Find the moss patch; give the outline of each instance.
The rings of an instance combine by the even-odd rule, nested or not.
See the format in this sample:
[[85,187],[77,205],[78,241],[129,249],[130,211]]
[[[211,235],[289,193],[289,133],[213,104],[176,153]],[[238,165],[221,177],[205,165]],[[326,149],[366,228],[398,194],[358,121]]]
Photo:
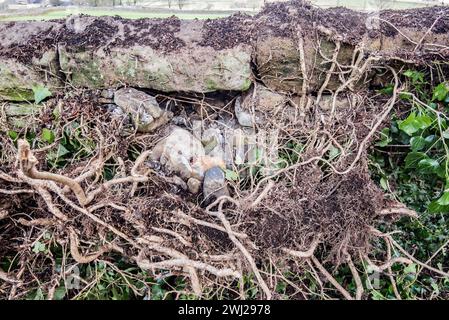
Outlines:
[[31,88],[2,88],[4,89],[0,89],[0,100],[12,101],[19,102],[30,101],[34,101],[34,93]]

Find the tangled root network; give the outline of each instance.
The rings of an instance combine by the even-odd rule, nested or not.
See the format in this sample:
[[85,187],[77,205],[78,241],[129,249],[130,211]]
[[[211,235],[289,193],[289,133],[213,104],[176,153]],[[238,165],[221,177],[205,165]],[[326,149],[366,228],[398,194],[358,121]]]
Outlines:
[[[13,141],[2,134],[0,221],[2,232],[0,255],[13,255],[18,269],[12,272],[1,271],[1,295],[10,298],[19,298],[36,279],[32,268],[45,265],[44,273],[39,275],[39,281],[51,296],[64,273],[53,268],[55,261],[37,259],[28,249],[46,233],[50,233],[55,244],[63,248],[66,267],[118,256],[157,277],[172,275],[185,276],[188,284],[186,290],[200,297],[210,288],[229,288],[232,297],[245,299],[244,280],[250,274],[259,288],[258,298],[277,298],[274,288],[287,272],[312,275],[322,287],[336,289],[336,296],[348,299],[363,298],[362,280],[356,266],[362,262],[381,272],[389,269],[393,263],[416,263],[406,252],[402,258],[392,258],[389,251],[398,245],[390,236],[375,229],[379,223],[386,223],[401,215],[416,217],[415,213],[400,203],[387,199],[369,177],[367,151],[376,132],[387,123],[402,85],[392,67],[383,67],[394,83],[393,95],[389,98],[355,86],[378,60],[371,58],[355,59],[354,65],[341,70],[339,90],[333,92],[331,108],[324,110],[317,107],[327,83],[314,99],[307,96],[307,78],[303,82],[303,95],[299,102],[289,101],[298,111],[293,118],[266,114],[267,121],[256,129],[279,129],[279,154],[285,154],[281,168],[267,175],[246,176],[245,181],[229,181],[230,196],[222,196],[205,206],[201,198],[175,188],[168,176],[149,168],[148,157],[161,133],[141,134],[126,131],[126,124],[112,117],[106,110],[96,107],[95,96],[80,92],[76,97],[59,97],[48,102],[39,116],[38,126],[44,127],[51,116],[51,110],[58,106],[61,118],[56,136],[62,136],[62,130],[76,121],[82,133],[95,147],[79,161],[68,162],[63,168],[48,168],[44,160],[54,145],[39,149],[24,140]],[[174,94],[163,97],[168,101],[188,102],[200,109],[205,109],[203,123],[215,121],[211,113],[226,112],[225,108],[216,109],[204,98],[186,98]],[[352,295],[336,281],[328,267],[344,264],[350,268],[357,289]],[[388,250],[382,262],[372,256],[372,244],[380,238],[384,239]],[[297,283],[291,282],[296,291],[295,298],[310,298],[300,278]],[[330,68],[328,79],[341,67]],[[298,51],[303,54],[302,41],[298,39]],[[336,60],[329,56],[329,63],[337,64]],[[346,103],[336,105],[343,98]],[[350,89],[351,95],[344,95]]]

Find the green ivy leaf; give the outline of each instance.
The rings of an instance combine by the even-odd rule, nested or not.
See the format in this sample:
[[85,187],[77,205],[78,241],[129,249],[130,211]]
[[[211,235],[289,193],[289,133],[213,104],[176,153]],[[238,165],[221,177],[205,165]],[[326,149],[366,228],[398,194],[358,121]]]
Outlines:
[[429,116],[425,114],[423,115],[419,115],[421,116],[416,117],[416,121],[419,126],[420,129],[425,129],[432,125],[433,121],[433,119]]
[[156,284],[154,285],[153,285],[151,290],[152,296],[150,297],[154,300],[161,300],[163,299],[165,295],[165,291],[160,285]]
[[399,94],[399,98],[402,100],[407,101],[411,101],[412,99],[412,95],[409,93],[404,91],[400,93]]
[[441,206],[448,206],[449,204],[449,192],[447,191],[445,192],[444,192],[442,196],[437,200],[437,204]]
[[433,96],[432,100],[435,101],[435,100],[440,101],[442,101],[446,99],[446,97],[449,93],[449,87],[447,84],[443,83],[442,83],[435,87],[433,92]]
[[432,284],[430,284],[432,288],[433,289],[436,296],[438,296],[440,294],[440,290],[437,284],[438,283],[432,282],[430,283]]
[[387,95],[392,95],[393,93],[394,86],[391,84],[379,90],[379,92],[384,94]]
[[438,108],[438,104],[433,102],[431,102],[429,103],[429,107],[430,107],[435,110],[439,109]]
[[424,73],[417,71],[412,70],[408,70],[403,73],[404,75],[405,76],[409,78],[414,82],[417,83],[424,82]]
[[55,300],[61,300],[65,297],[66,291],[66,289],[64,285],[62,285],[55,289],[54,295],[53,298]]
[[390,136],[390,130],[389,128],[385,128],[380,132],[381,138],[381,140],[375,144],[377,145],[375,146],[383,147],[387,146],[391,141],[392,143],[392,139]]
[[424,171],[429,171],[435,173],[439,167],[439,162],[436,160],[432,159],[428,158],[430,159],[423,159],[418,162],[418,168]]
[[231,170],[226,169],[225,172],[225,176],[228,181],[236,181],[240,178],[239,177],[238,173],[235,172]]
[[380,292],[375,290],[371,290],[372,298],[374,300],[384,300],[386,299]]
[[55,138],[55,135],[53,131],[49,129],[45,128],[42,131],[42,139],[48,143],[50,144],[54,142]]
[[419,152],[411,152],[406,156],[405,161],[405,167],[408,169],[417,167],[419,162],[424,159],[428,159],[429,158],[425,153]]
[[58,145],[57,157],[62,157],[70,153],[71,152],[67,149],[61,144]]
[[70,153],[71,152],[60,143],[58,146],[58,148],[57,152],[52,151],[47,154],[47,160],[49,161],[53,161],[62,157]]
[[10,138],[14,141],[17,140],[18,136],[18,133],[15,131],[11,130],[10,129],[7,133]]
[[412,263],[413,264],[410,264],[406,267],[405,267],[403,271],[405,275],[406,274],[416,274],[417,270],[416,269],[416,264]]
[[48,97],[52,95],[52,94],[49,90],[49,89],[41,85],[37,86],[35,86],[31,89],[33,90],[35,103],[38,104],[44,100]]
[[411,138],[410,143],[412,151],[419,151],[423,149],[427,144],[427,143],[426,139],[420,136],[416,136]]
[[399,122],[399,129],[403,131],[410,136],[412,136],[412,135],[420,130],[426,129],[428,127],[433,123],[432,118],[427,115],[423,114],[424,115],[417,116],[415,112],[413,112],[404,120]]
[[431,213],[440,213],[449,212],[449,206],[443,206],[439,204],[438,205],[438,200],[434,200],[436,201],[432,201],[428,206],[428,211]]
[[413,74],[414,71],[412,70],[408,70],[403,73],[404,75],[405,76],[409,78],[411,78]]
[[383,176],[380,180],[380,184],[383,190],[387,191],[388,189],[388,180],[384,177]]
[[58,104],[53,110],[52,113],[55,119],[58,119],[59,118],[61,114],[60,107]]
[[436,136],[434,135],[430,135],[425,138],[425,139],[428,144],[429,144],[433,143],[436,139]]
[[35,297],[34,295],[33,300],[44,300],[45,298],[41,288],[39,288],[36,290]]
[[45,244],[39,241],[37,241],[34,245],[32,251],[35,253],[44,252],[46,251],[46,247]]
[[446,170],[444,165],[440,165],[435,171],[436,175],[442,179],[446,179],[447,178],[446,175]]
[[339,149],[333,145],[331,145],[329,152],[329,160],[333,160],[334,159],[340,155],[340,149]]
[[449,139],[449,129],[446,129],[442,134],[443,138],[448,139]]

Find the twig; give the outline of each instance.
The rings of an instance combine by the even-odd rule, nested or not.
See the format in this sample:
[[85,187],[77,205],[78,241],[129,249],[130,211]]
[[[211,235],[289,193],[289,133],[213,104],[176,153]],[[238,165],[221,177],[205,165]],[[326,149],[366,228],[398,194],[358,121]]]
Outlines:
[[438,17],[428,29],[416,45],[413,51],[414,53],[419,49],[425,38],[431,31],[439,20],[442,18],[442,15]]
[[157,232],[164,233],[172,236],[179,240],[182,244],[188,247],[192,247],[192,244],[188,241],[184,239],[181,235],[174,231],[164,228],[152,227],[153,230]]
[[332,57],[330,69],[326,72],[326,77],[317,95],[316,101],[316,105],[319,105],[322,95],[324,91],[327,87],[334,71],[337,63],[338,63],[337,59],[340,52],[341,43],[340,41],[336,41],[335,45],[335,49]]
[[356,286],[356,300],[361,300],[362,296],[364,292],[362,281],[358,272],[349,254],[347,257],[347,263],[353,276]]
[[11,195],[18,194],[29,193],[27,194],[35,193],[35,191],[30,189],[22,189],[10,190],[0,189],[0,193]]
[[123,249],[119,248],[118,246],[109,244],[101,247],[97,252],[86,255],[82,255],[79,251],[78,246],[79,248],[79,241],[78,237],[73,229],[69,229],[70,245],[70,251],[72,256],[77,263],[84,264],[89,263],[95,260],[103,254],[113,250],[123,254]]
[[[201,225],[218,230],[227,233],[226,229],[214,223],[209,222],[195,218],[182,212],[178,210],[174,214],[179,216],[183,218],[184,219],[191,221],[196,224]],[[249,237],[246,234],[233,231],[233,234],[238,237],[242,239],[245,239]]]
[[228,268],[222,269],[218,269],[208,264],[199,261],[195,261],[187,259],[173,259],[157,262],[151,263],[147,260],[141,260],[138,262],[139,266],[143,269],[160,269],[176,267],[181,267],[185,268],[186,266],[190,266],[200,270],[204,270],[218,277],[229,277],[238,278],[242,275],[238,272]]
[[5,272],[1,269],[0,270],[0,280],[2,280],[6,282],[17,284],[21,282],[10,276]]
[[414,262],[424,268],[434,272],[445,277],[449,277],[449,273],[447,272],[442,271],[431,266],[427,264],[422,262],[415,258],[404,249],[390,236],[389,235],[389,239],[393,245],[394,246],[407,257]]
[[[397,300],[401,300],[401,296],[397,288],[396,282],[394,278],[391,265],[389,265],[387,269],[389,278],[392,285],[393,291]],[[384,238],[387,248],[387,257],[388,261],[391,260],[391,245],[388,240],[387,238]]]
[[256,206],[266,197],[269,192],[273,187],[275,184],[273,180],[270,180],[264,189],[256,199],[251,203],[250,208],[258,207]]
[[307,251],[299,251],[286,248],[282,248],[282,251],[295,257],[302,259],[307,259],[312,257],[316,249],[316,248],[320,242],[320,239],[321,235],[318,235],[317,237],[312,243],[310,247]]
[[413,210],[411,210],[402,205],[401,207],[396,207],[384,209],[379,212],[380,215],[391,215],[393,214],[404,215],[408,216],[412,218],[418,218],[418,214]]
[[327,271],[315,257],[316,256],[312,256],[311,259],[312,261],[322,274],[326,277],[329,282],[333,284],[336,289],[348,300],[353,300],[353,298],[346,289],[344,289],[332,275]]
[[208,213],[220,219],[228,234],[229,239],[231,240],[242,253],[245,257],[250,265],[257,279],[259,284],[264,292],[266,296],[267,300],[270,300],[272,296],[270,291],[267,285],[261,275],[256,265],[252,256],[238,239],[237,239],[232,231],[232,227],[224,215],[222,211],[222,207],[226,199],[222,199],[219,205],[218,211],[208,211]]
[[4,209],[0,209],[0,220],[5,219],[9,214],[9,212],[8,211]]
[[54,219],[38,218],[31,220],[27,220],[23,218],[19,218],[17,221],[18,223],[28,227],[35,226],[52,226],[58,224],[58,221]]

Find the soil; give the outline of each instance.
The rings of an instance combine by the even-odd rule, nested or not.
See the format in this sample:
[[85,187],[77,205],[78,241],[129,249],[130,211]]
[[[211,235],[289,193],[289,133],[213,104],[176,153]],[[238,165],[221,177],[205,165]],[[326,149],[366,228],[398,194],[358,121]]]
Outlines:
[[327,258],[332,260],[337,264],[341,263],[340,257],[341,255],[340,246],[347,246],[350,242],[349,248],[369,250],[369,233],[366,226],[372,224],[376,218],[376,212],[388,205],[388,201],[381,190],[373,183],[367,171],[362,170],[342,177],[334,177],[322,180],[321,175],[315,168],[308,171],[299,172],[298,175],[310,177],[307,182],[303,181],[295,186],[279,186],[271,192],[264,202],[258,208],[246,212],[244,218],[248,227],[246,231],[260,247],[269,250],[273,250],[284,247],[299,247],[303,250],[307,250],[315,235],[323,233],[327,243],[333,248]]
[[[449,7],[429,7],[425,8],[404,10],[387,10],[380,13],[380,18],[391,23],[391,24],[382,21],[381,28],[383,34],[389,36],[394,36],[398,34],[397,30],[390,25],[392,24],[398,28],[409,28],[418,30],[429,29],[433,26],[431,33],[438,34],[449,33]],[[438,19],[437,23],[434,22]]]
[[366,14],[341,7],[328,9],[321,9],[303,1],[292,1],[285,3],[274,3],[268,4],[258,15],[256,19],[260,21],[256,29],[262,35],[266,34],[284,37],[294,37],[299,29],[304,35],[316,33],[316,27],[320,25],[335,32],[337,34],[342,37],[345,42],[354,44],[361,40],[366,33],[366,28],[365,24],[366,18]]
[[202,46],[210,46],[217,50],[232,48],[240,44],[250,44],[253,40],[253,20],[251,16],[244,14],[235,14],[230,17],[218,19],[207,19],[203,26],[202,39],[198,44]]
[[[40,58],[47,51],[58,46],[65,46],[67,50],[74,52],[83,51],[87,49],[91,50],[95,50],[102,47],[107,52],[109,48],[115,46],[124,47],[128,47],[136,45],[148,46],[156,50],[167,52],[175,51],[185,46],[184,41],[175,35],[180,29],[181,21],[175,17],[164,19],[124,19],[120,17],[104,17],[98,18],[81,15],[77,17],[72,17],[66,23],[66,20],[52,20],[53,25],[27,39],[18,43],[14,43],[8,46],[2,46],[0,55],[7,57],[16,59],[25,64],[30,63],[32,57]],[[80,32],[75,32],[73,25],[76,23],[87,23],[86,27]],[[18,27],[24,23],[19,22],[9,22],[7,27],[11,27],[17,24]],[[79,22],[74,22],[77,18]]]
[[[69,30],[67,26],[65,26],[59,38],[55,39],[59,44],[73,49],[78,48],[95,48],[106,45],[110,39],[117,35],[119,30],[118,26],[114,25],[110,23],[106,20],[100,19],[94,19],[93,22],[83,29],[83,32],[76,32]],[[79,17],[83,19],[83,16]]]
[[[185,45],[184,41],[174,35],[180,31],[181,21],[175,16],[165,19],[124,19],[117,16],[113,17],[93,18],[91,23],[81,32],[77,33],[67,29],[57,41],[60,44],[65,46],[72,51],[82,51],[86,49],[96,49],[102,47],[107,51],[109,47],[128,47],[136,45],[147,46],[164,52],[177,50]],[[80,19],[86,18],[90,20],[91,18],[81,15]]]
[[304,34],[314,31],[320,25],[328,29],[333,31],[342,38],[346,42],[352,44],[357,44],[367,34],[372,38],[379,37],[379,33],[388,37],[393,37],[397,35],[398,31],[390,25],[392,24],[398,28],[407,28],[421,30],[426,27],[428,30],[439,16],[440,18],[432,28],[431,33],[440,34],[449,32],[449,7],[433,7],[403,10],[385,10],[380,12],[380,18],[389,22],[381,21],[379,30],[368,30],[366,24],[368,18],[368,14],[351,10],[343,7],[339,7],[327,9],[320,9],[300,0],[285,3],[272,3],[267,5],[262,12],[258,14],[256,21],[261,21],[257,30],[263,34],[267,33],[277,36],[289,37],[294,36],[299,26]]
[[[33,57],[41,58],[44,53],[51,49],[56,49],[57,43],[61,35],[59,28],[54,25],[49,25],[48,27],[34,35],[25,41],[21,41],[17,43],[12,43],[7,46],[0,44],[0,56],[14,59],[25,64],[30,64]],[[7,29],[16,26],[16,29],[20,30],[21,26],[19,22],[9,22],[6,26]]]
[[147,19],[127,20],[124,24],[124,35],[111,43],[112,46],[129,47],[137,44],[143,46],[148,46],[156,50],[159,50],[165,52],[173,52],[185,46],[185,42],[175,35],[180,31],[181,23],[180,19],[174,16],[170,17],[171,18],[152,20]]

